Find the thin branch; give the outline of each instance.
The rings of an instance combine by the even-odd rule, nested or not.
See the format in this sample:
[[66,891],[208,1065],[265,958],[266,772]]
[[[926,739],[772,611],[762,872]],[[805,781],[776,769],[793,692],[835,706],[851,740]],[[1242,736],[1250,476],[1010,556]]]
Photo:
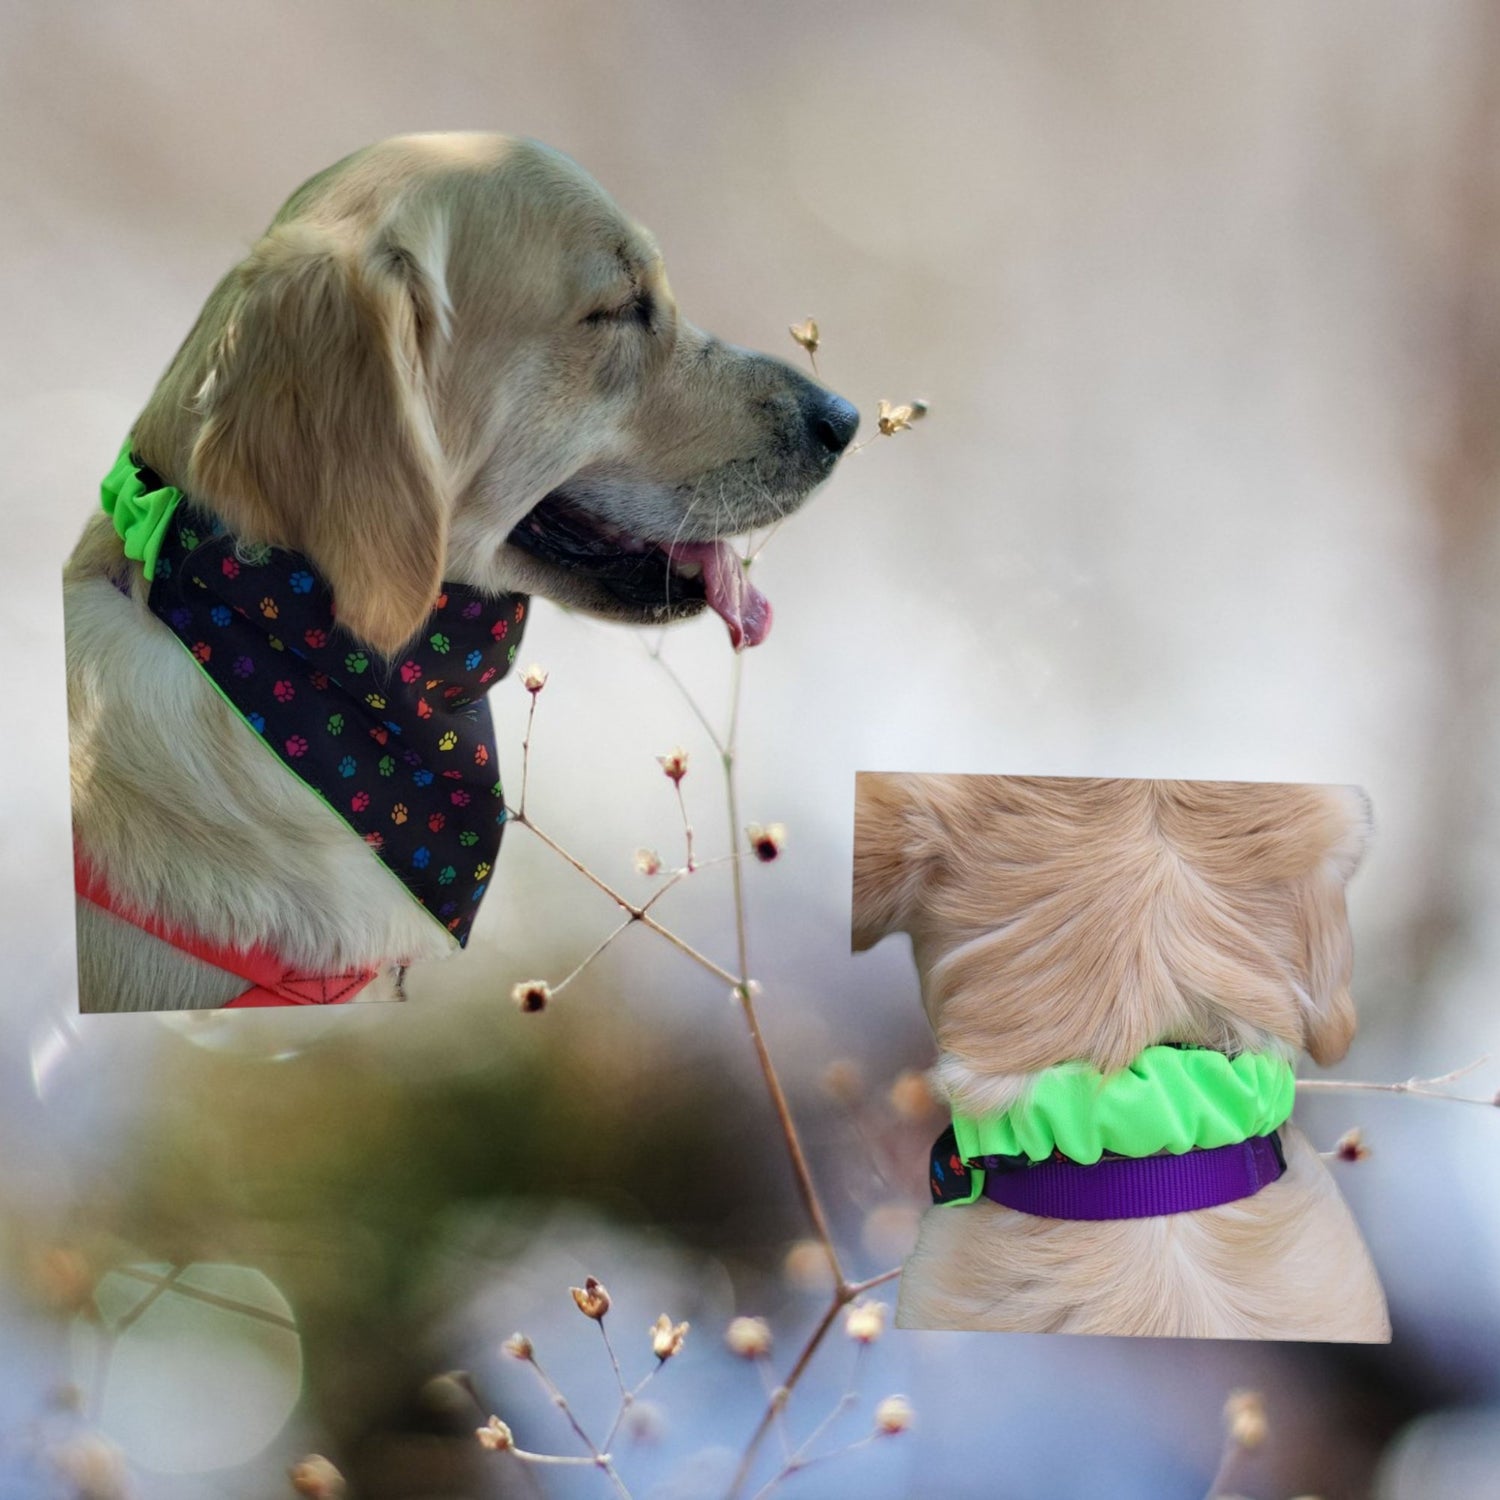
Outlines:
[[1414,1077],[1403,1081],[1383,1082],[1334,1079],[1297,1079],[1297,1090],[1310,1092],[1369,1091],[1412,1095],[1494,1108],[1500,1106],[1500,1092],[1486,1097],[1449,1093],[1443,1086],[1468,1075],[1491,1060],[1487,1054],[1437,1077],[1423,1078]]
[[517,817],[524,822],[529,771],[531,739],[539,692],[531,692],[527,723],[522,745],[522,781]]

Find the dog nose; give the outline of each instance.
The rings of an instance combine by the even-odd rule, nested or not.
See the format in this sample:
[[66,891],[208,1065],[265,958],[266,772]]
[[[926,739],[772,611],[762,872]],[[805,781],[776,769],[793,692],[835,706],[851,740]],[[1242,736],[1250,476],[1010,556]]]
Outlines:
[[832,393],[820,393],[820,397],[810,416],[812,435],[817,443],[835,458],[847,448],[859,424],[859,413],[851,403]]

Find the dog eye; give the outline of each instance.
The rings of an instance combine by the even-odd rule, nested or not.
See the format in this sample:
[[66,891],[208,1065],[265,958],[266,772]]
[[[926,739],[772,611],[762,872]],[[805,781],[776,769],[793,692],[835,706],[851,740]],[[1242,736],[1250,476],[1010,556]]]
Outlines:
[[654,305],[649,292],[641,292],[623,303],[611,307],[593,310],[581,320],[583,325],[592,326],[608,323],[621,323],[634,322],[649,329],[654,315]]

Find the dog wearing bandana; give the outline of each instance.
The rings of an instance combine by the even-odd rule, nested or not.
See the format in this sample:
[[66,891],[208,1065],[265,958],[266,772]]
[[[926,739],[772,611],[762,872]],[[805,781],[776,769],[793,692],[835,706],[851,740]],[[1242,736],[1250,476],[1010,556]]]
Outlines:
[[494,874],[506,814],[486,693],[513,666],[534,594],[608,619],[659,624],[714,610],[736,649],[761,643],[771,628],[771,605],[749,582],[729,538],[781,520],[827,477],[858,425],[854,408],[779,360],[731,347],[687,322],[673,300],[655,244],[570,160],[535,143],[479,133],[398,137],[357,153],[305,183],[211,296],[103,481],[102,502],[65,571],[81,1009],[149,1010],[334,1003],[397,995],[402,967],[462,948]]

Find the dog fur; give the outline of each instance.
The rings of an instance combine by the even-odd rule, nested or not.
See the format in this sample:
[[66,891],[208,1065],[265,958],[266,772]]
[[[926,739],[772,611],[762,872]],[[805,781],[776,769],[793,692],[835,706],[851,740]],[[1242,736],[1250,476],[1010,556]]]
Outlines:
[[[135,452],[246,539],[308,554],[332,587],[341,623],[379,652],[393,653],[420,627],[444,578],[493,591],[541,594],[605,618],[657,623],[698,612],[698,598],[626,603],[591,576],[513,546],[506,538],[543,498],[555,493],[617,533],[658,546],[728,537],[780,520],[826,477],[843,444],[812,430],[829,395],[783,362],[726,345],[678,313],[655,245],[573,161],[535,142],[479,133],[398,137],[354,154],[298,188],[245,259],[215,289],[132,430]],[[268,946],[290,963],[318,972],[443,956],[453,943],[337,816],[269,757],[144,602],[147,585],[104,515],[94,516],[64,571],[74,829],[81,850],[128,905],[223,944]],[[222,1005],[245,985],[85,902],[78,903],[80,1003],[84,1010],[180,1009]]]
[[[1352,949],[1343,894],[1369,837],[1369,805],[1357,788],[1179,781],[860,774],[856,800],[852,943],[862,951],[896,930],[908,933],[938,1051],[937,1080],[953,1106],[974,1114],[1002,1109],[1024,1095],[1033,1073],[1074,1058],[1112,1072],[1154,1042],[1186,1042],[1225,1050],[1276,1049],[1330,1064],[1344,1055],[1353,1034]],[[1060,1221],[1024,1214],[989,1201],[929,1209],[904,1272],[896,1320],[901,1327],[1382,1342],[1391,1336],[1384,1296],[1359,1232],[1322,1160],[1293,1125],[1282,1129],[1288,1172],[1251,1198],[1192,1213],[1114,1222]]]

